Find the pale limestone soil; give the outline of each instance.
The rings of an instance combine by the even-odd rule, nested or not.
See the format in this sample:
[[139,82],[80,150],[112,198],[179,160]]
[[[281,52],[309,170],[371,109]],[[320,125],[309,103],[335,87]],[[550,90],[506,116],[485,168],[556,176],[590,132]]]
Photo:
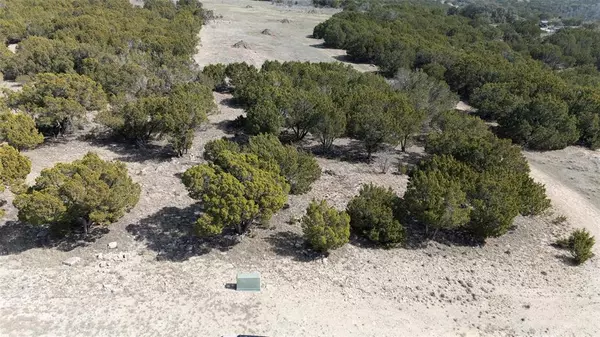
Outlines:
[[[424,248],[381,250],[349,244],[324,259],[316,258],[303,246],[299,225],[287,223],[290,218],[300,218],[311,199],[326,199],[341,210],[363,183],[373,182],[403,193],[408,177],[395,174],[395,162],[417,159],[423,150],[412,146],[407,156],[392,148],[377,154],[373,164],[322,158],[317,159],[325,172],[306,195],[289,197],[290,208],[276,214],[269,229],[256,228],[229,249],[197,240],[188,234],[198,211],[177,176],[193,165],[202,162],[201,149],[208,140],[230,135],[223,126],[244,112],[227,105],[229,95],[214,94],[221,110],[197,136],[191,153],[181,158],[166,158],[153,150],[142,151],[113,144],[101,145],[78,140],[59,141],[25,153],[34,164],[29,182],[44,168],[59,162],[77,159],[89,151],[97,151],[103,158],[125,160],[132,177],[143,186],[139,204],[97,241],[73,249],[41,248],[31,244],[36,231],[15,223],[17,211],[11,208],[0,226],[0,332],[0,336],[219,336],[225,334],[248,334],[279,336],[596,336],[600,331],[600,287],[598,283],[599,258],[577,268],[567,265],[561,258],[565,253],[549,245],[573,226],[586,226],[594,230],[598,214],[595,152],[575,148],[543,154],[526,154],[532,165],[532,177],[546,184],[556,212],[567,215],[571,224],[553,225],[554,216],[516,219],[516,230],[481,247],[427,243]],[[256,1],[210,0],[204,6],[225,17],[212,28],[206,26],[201,35],[206,53],[195,56],[199,64],[239,61],[246,57],[257,65],[266,59],[332,61],[330,51],[309,46],[315,41],[306,37],[314,25],[333,14],[326,11],[279,7]],[[234,292],[224,285],[235,281],[237,271],[261,271],[264,290],[255,294]],[[250,50],[234,50],[228,46],[242,39],[252,45]],[[74,255],[83,260],[71,268],[60,262]],[[260,35],[265,27],[286,38]],[[344,138],[335,143],[341,149],[353,142]],[[278,20],[288,17],[291,23],[281,30]],[[107,242],[118,241],[118,249],[108,250]],[[386,160],[391,167],[386,175],[380,172]],[[239,27],[246,27],[247,33],[238,35]],[[564,169],[566,159],[574,169]],[[226,39],[219,34],[230,28]]]

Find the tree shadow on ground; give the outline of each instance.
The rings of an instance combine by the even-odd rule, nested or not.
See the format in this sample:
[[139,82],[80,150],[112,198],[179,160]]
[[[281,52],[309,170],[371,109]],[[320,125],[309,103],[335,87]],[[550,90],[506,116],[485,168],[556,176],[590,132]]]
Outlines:
[[400,164],[407,165],[413,167],[417,165],[423,160],[429,157],[430,156],[426,153],[412,152],[409,151],[405,152],[399,152],[397,159],[397,165],[402,165]]
[[213,249],[217,249],[221,251],[226,251],[230,249],[239,242],[239,237],[231,232],[224,231],[223,234],[209,238],[201,238],[194,234],[192,226],[201,213],[201,208],[199,204],[194,204],[185,208],[171,207],[166,207],[148,217],[143,219],[136,223],[129,224],[125,229],[134,236],[136,241],[145,241],[148,248],[153,251],[157,252],[157,260],[184,261],[191,257],[205,254],[209,252]]
[[411,249],[422,249],[427,247],[427,243],[430,241],[449,246],[476,247],[480,247],[484,245],[486,241],[476,238],[471,234],[464,229],[446,230],[442,229],[437,231],[435,229],[431,229],[427,233],[424,226],[416,221],[411,221],[403,220],[401,222],[405,229],[405,236],[404,248]]
[[53,147],[57,145],[66,144],[70,142],[75,137],[69,136],[50,136],[46,135],[42,144],[41,144],[36,148],[47,147]]
[[162,146],[154,144],[149,144],[135,143],[110,136],[90,137],[86,136],[79,139],[85,141],[95,146],[104,148],[119,155],[116,159],[125,162],[138,162],[136,163],[152,162],[159,163],[171,160],[175,154],[169,146]]
[[222,131],[226,134],[230,135],[234,135],[235,138],[239,138],[240,142],[244,140],[241,138],[249,138],[249,136],[244,133],[244,117],[240,116],[234,120],[225,120],[215,123],[216,128]]
[[316,156],[329,159],[335,159],[351,163],[368,163],[369,159],[363,148],[363,146],[360,141],[355,140],[351,140],[348,144],[341,145],[333,144],[329,150],[323,152],[322,146],[319,144],[307,147],[306,150],[312,153]]
[[568,253],[568,247],[567,247],[559,242],[556,242],[549,244],[553,247],[561,252],[554,255],[557,259],[561,260],[565,265],[570,266],[577,266],[577,264],[575,260],[572,255]]
[[559,254],[555,254],[554,256],[565,264],[565,265],[575,267],[573,266],[577,266],[577,264],[574,258],[571,256],[565,253],[561,253]]
[[347,54],[344,54],[340,55],[336,55],[331,57],[338,61],[348,63],[352,63],[361,64],[358,62],[354,62]]
[[245,107],[241,104],[239,104],[239,102],[233,97],[226,97],[228,98],[223,98],[217,103],[233,109],[242,109]]
[[272,246],[272,251],[278,255],[292,257],[294,261],[309,262],[325,256],[308,248],[302,236],[296,233],[289,231],[277,232],[263,239],[266,241]]
[[22,223],[18,221],[7,221],[4,226],[0,226],[0,255],[18,254],[25,251],[35,248],[55,248],[64,251],[70,251],[78,247],[84,247],[94,242],[105,234],[109,232],[109,228],[98,226],[92,227],[86,237],[81,231],[75,231],[66,235],[56,235],[52,233],[47,229]]

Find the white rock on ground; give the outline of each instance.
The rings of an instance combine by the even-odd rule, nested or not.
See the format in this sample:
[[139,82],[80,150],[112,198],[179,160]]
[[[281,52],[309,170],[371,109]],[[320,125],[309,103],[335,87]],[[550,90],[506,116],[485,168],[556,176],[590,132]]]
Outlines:
[[108,248],[111,249],[116,249],[118,247],[118,243],[116,242],[112,242],[108,243]]
[[72,257],[67,259],[62,262],[63,264],[68,266],[72,266],[80,262],[81,258],[79,257]]

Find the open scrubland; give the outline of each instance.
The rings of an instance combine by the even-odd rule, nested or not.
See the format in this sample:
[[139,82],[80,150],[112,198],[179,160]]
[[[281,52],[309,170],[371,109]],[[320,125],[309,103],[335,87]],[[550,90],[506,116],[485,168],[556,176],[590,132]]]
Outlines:
[[[392,188],[400,196],[406,189],[408,177],[398,172],[397,163],[413,164],[425,156],[422,146],[412,145],[405,152],[389,147],[374,154],[372,162],[353,160],[351,152],[356,140],[342,138],[334,140],[335,155],[316,157],[323,172],[307,194],[289,196],[288,207],[275,214],[268,228],[257,227],[244,236],[224,235],[217,240],[203,240],[193,235],[191,225],[202,212],[181,182],[180,176],[192,166],[205,162],[201,154],[207,141],[236,135],[230,126],[245,111],[233,105],[231,93],[213,93],[217,109],[196,132],[190,151],[173,159],[159,147],[137,148],[109,141],[88,140],[85,128],[68,137],[51,140],[36,149],[23,151],[33,164],[27,180],[31,184],[42,170],[60,162],[72,162],[92,150],[104,159],[123,160],[133,180],[142,186],[138,204],[105,232],[89,241],[60,241],[50,247],[40,247],[35,241],[40,229],[19,223],[9,190],[3,193],[9,204],[0,228],[0,336],[219,336],[227,334],[282,336],[596,336],[600,331],[600,301],[599,258],[595,258],[575,268],[563,251],[551,245],[575,227],[584,227],[600,238],[597,220],[600,214],[600,154],[577,146],[545,153],[525,152],[534,179],[544,184],[554,207],[548,215],[516,218],[513,229],[501,237],[488,239],[484,246],[449,243],[439,239],[395,249],[379,249],[353,236],[350,243],[323,258],[306,247],[300,226],[289,221],[302,217],[311,199],[324,199],[341,210],[366,182]],[[225,0],[203,1],[204,7],[223,17],[209,22],[201,29],[199,51],[194,57],[200,68],[213,63],[248,62],[258,66],[266,60],[295,61],[344,61],[344,51],[322,48],[322,41],[310,38],[313,27],[336,12],[330,9],[274,6],[268,2]],[[239,293],[227,288],[239,271],[261,271],[263,286],[261,293]],[[74,256],[82,259],[70,267],[61,263]],[[373,65],[352,65],[363,71],[374,71]],[[317,143],[310,136],[301,145],[308,148]],[[238,41],[245,41],[248,48],[233,48]],[[566,221],[554,221],[559,215],[566,215]],[[273,34],[260,34],[266,28]]]

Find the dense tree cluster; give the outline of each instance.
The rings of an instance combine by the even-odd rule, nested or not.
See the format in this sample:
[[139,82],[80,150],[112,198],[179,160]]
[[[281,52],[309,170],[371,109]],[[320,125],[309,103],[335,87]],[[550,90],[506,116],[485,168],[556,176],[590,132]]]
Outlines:
[[[406,2],[398,4],[361,6],[361,10],[347,9],[315,27],[313,36],[324,39],[327,46],[345,49],[349,57],[355,61],[375,63],[384,74],[390,77],[400,73],[402,78],[406,78],[401,69],[416,69],[430,77],[445,81],[450,88],[477,108],[482,117],[495,120],[499,123],[499,134],[527,147],[540,150],[555,149],[578,143],[595,148],[598,129],[596,124],[589,124],[599,118],[600,111],[593,109],[593,104],[580,104],[594,99],[600,77],[594,68],[599,67],[600,45],[600,32],[593,26],[566,28],[546,38],[542,38],[538,20],[526,20],[508,10],[475,5],[455,9],[432,4]],[[582,78],[573,73],[577,68],[566,73],[555,71],[550,67],[561,69],[573,66],[592,70],[578,72],[586,75]]]
[[196,83],[175,84],[167,95],[152,94],[133,101],[117,104],[110,110],[98,115],[97,121],[113,130],[118,135],[127,139],[143,144],[151,140],[163,137],[168,139],[175,152],[181,156],[191,147],[195,129],[206,120],[207,115],[215,111],[216,107],[210,88],[202,84]]
[[65,0],[42,3],[29,0],[8,0],[0,8],[0,37],[6,44],[17,43],[16,53],[12,53],[5,46],[0,53],[0,70],[6,79],[22,78],[26,83],[22,92],[11,94],[8,98],[8,106],[25,113],[33,118],[39,131],[53,136],[67,134],[91,119],[91,112],[99,114],[98,121],[119,135],[141,144],[153,139],[167,138],[177,154],[181,155],[191,146],[194,131],[214,108],[211,90],[197,82],[213,85],[205,78],[200,76],[192,59],[198,42],[198,35],[205,13],[197,0],[147,0],[142,7],[136,7],[126,1],[117,0],[76,2]]
[[183,78],[191,78],[191,56],[195,51],[198,40],[197,34],[202,24],[203,13],[201,4],[195,0],[181,0],[177,2],[166,0],[146,0],[144,8],[136,7],[123,0],[87,1],[58,0],[50,2],[42,2],[27,0],[6,0],[0,10],[0,37],[6,43],[18,43],[17,53],[0,52],[0,67],[6,79],[13,79],[20,75],[32,75],[40,73],[76,73],[88,76],[101,85],[109,95],[132,94],[147,90],[156,91],[165,91]]
[[[572,21],[564,18],[572,18],[573,22],[578,22],[582,19],[600,19],[600,4],[594,0],[532,0],[528,1],[510,0],[495,0],[493,6],[502,7],[522,17],[538,17],[541,19],[547,19],[553,17],[562,17],[566,24]],[[489,2],[485,1],[483,3],[489,4]]]
[[14,204],[19,211],[18,216],[21,221],[39,226],[50,225],[52,230],[57,233],[67,233],[79,227],[86,235],[92,225],[106,225],[116,221],[137,204],[141,189],[139,184],[133,182],[124,163],[116,161],[105,161],[93,153],[89,153],[81,159],[70,163],[60,163],[51,168],[44,169],[36,180],[34,185],[16,197]]
[[283,207],[288,193],[301,194],[310,190],[310,185],[320,177],[321,171],[314,157],[297,149],[290,145],[283,145],[274,135],[262,134],[250,138],[248,144],[241,146],[234,142],[225,139],[211,140],[205,146],[203,156],[209,163],[192,167],[184,173],[182,180],[189,192],[191,197],[201,201],[205,213],[196,223],[196,234],[203,236],[219,234],[226,228],[234,228],[237,233],[242,234],[255,222],[267,223],[273,214]]
[[354,232],[384,246],[392,246],[404,242],[407,230],[403,224],[416,224],[422,226],[426,234],[435,235],[439,230],[452,231],[460,230],[466,232],[479,241],[505,234],[511,228],[514,218],[519,214],[527,216],[540,214],[550,207],[543,185],[534,182],[529,176],[529,167],[519,148],[504,140],[497,138],[479,118],[451,112],[441,114],[433,125],[434,130],[427,137],[426,151],[432,155],[410,171],[407,189],[402,197],[397,196],[392,190],[372,185],[363,185],[358,195],[349,202],[347,208],[351,227]]
[[34,118],[38,129],[46,133],[56,135],[72,132],[75,127],[82,124],[88,111],[106,109],[107,103],[106,96],[100,85],[85,75],[42,73],[34,77],[32,81],[24,86],[22,91],[10,93],[7,101],[9,107],[25,112]]
[[517,147],[512,145],[508,141],[497,138],[479,118],[453,113],[443,114],[438,123],[438,130],[434,131],[428,136],[426,149],[433,157],[421,163],[410,175],[407,191],[404,196],[404,204],[409,215],[427,228],[444,229],[465,228],[477,238],[483,239],[502,235],[510,229],[514,218],[519,214],[526,215],[536,215],[546,210],[550,205],[542,185],[534,182],[529,176],[529,166]]
[[393,88],[381,76],[360,73],[348,66],[334,63],[311,63],[266,61],[260,71],[245,64],[215,65],[204,68],[203,73],[215,83],[226,84],[232,88],[234,97],[238,103],[247,108],[246,130],[252,134],[266,133],[277,135],[287,129],[295,141],[303,140],[309,133],[321,143],[323,151],[330,149],[335,139],[342,136],[348,136],[362,141],[369,158],[382,144],[401,145],[403,150],[413,135],[421,131],[423,125],[441,112],[452,108],[457,99],[443,83],[424,74],[407,72],[400,73]]

